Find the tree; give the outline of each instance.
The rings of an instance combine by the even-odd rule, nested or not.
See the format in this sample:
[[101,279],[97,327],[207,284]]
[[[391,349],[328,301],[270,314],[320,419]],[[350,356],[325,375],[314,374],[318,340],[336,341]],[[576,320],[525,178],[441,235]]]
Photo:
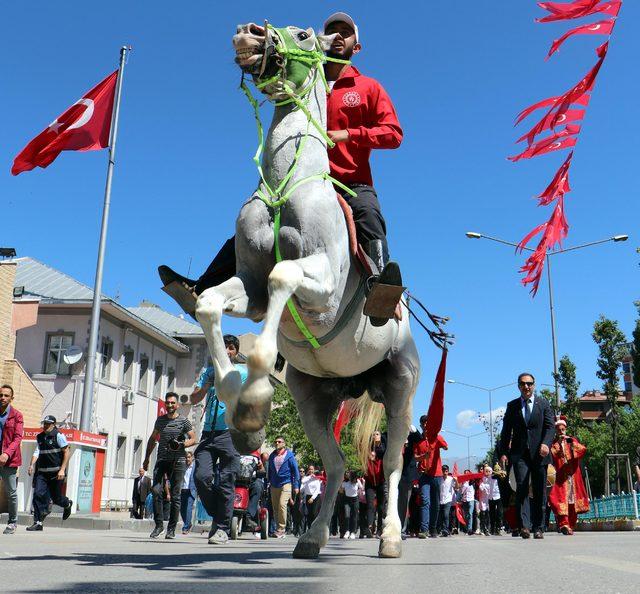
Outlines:
[[287,446],[294,450],[299,463],[305,466],[310,464],[319,465],[320,461],[319,456],[305,434],[296,405],[287,387],[283,384],[275,385],[272,408],[270,419],[266,427],[266,438],[268,444],[272,444],[278,435],[282,435],[286,442]]
[[571,431],[575,433],[578,429],[584,425],[581,414],[578,394],[581,383],[577,380],[576,367],[567,354],[561,358],[559,365],[559,372],[554,377],[565,393],[565,400],[561,405],[561,413],[567,417],[568,425]]
[[604,471],[605,466],[604,462],[606,455],[610,453],[611,449],[612,435],[612,427],[607,423],[595,422],[581,428],[574,434],[582,444],[586,446],[587,450],[585,461],[585,466],[587,467],[590,486],[594,496],[603,495],[605,482]]
[[556,397],[555,396],[555,392],[547,388],[543,388],[538,391],[538,396],[543,398],[547,400],[553,409],[555,408]]
[[633,339],[631,351],[633,370],[633,383],[640,388],[640,318],[636,321],[636,325],[632,333]]
[[[594,325],[593,338],[599,349],[599,356],[597,361],[599,369],[596,373],[597,377],[603,380],[603,390],[608,402],[612,433],[613,453],[618,454],[618,440],[619,408],[618,404],[619,390],[619,371],[624,358],[628,355],[627,341],[624,333],[620,330],[616,321],[607,319],[602,314]],[[619,465],[616,459],[616,473],[617,491],[620,492],[619,475]]]

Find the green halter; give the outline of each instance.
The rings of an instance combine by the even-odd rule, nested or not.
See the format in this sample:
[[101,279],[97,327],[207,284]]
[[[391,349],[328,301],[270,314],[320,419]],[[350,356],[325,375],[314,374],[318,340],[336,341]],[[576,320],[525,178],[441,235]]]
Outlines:
[[[280,249],[279,236],[281,220],[281,208],[285,206],[294,191],[303,184],[313,180],[328,180],[353,196],[357,195],[352,190],[325,172],[311,175],[297,181],[288,187],[306,143],[311,125],[315,127],[331,149],[335,144],[328,136],[324,127],[312,116],[308,106],[312,90],[320,77],[328,94],[330,90],[322,67],[325,62],[330,61],[348,65],[350,61],[326,57],[316,39],[314,50],[300,49],[289,28],[275,28],[267,24],[265,30],[277,39],[275,50],[282,62],[278,72],[273,76],[265,80],[254,76],[254,82],[257,89],[266,93],[271,98],[276,96],[285,98],[274,102],[275,107],[292,103],[307,116],[307,125],[305,134],[300,141],[288,172],[274,189],[265,179],[260,158],[264,150],[264,132],[259,111],[259,104],[244,81],[244,75],[240,86],[253,108],[257,126],[259,144],[253,160],[257,167],[263,187],[257,189],[256,194],[274,213],[274,246],[276,263],[283,261]],[[316,349],[321,346],[316,338],[304,323],[291,297],[287,302],[287,306],[296,325],[307,341]]]

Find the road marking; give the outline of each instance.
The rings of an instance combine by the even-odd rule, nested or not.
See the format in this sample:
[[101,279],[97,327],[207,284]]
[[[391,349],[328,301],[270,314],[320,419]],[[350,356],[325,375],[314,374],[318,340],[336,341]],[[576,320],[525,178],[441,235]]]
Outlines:
[[8,557],[13,558],[16,556],[12,554],[5,551],[5,552],[2,553]]
[[576,561],[601,567],[640,575],[640,563],[617,559],[609,559],[600,557],[579,555],[571,555],[565,558]]

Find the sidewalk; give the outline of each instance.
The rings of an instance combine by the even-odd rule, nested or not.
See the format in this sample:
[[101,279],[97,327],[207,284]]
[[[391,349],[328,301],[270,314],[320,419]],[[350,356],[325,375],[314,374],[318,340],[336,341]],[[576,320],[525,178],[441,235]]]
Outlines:
[[[100,514],[73,514],[63,523],[61,514],[53,513],[48,516],[44,522],[45,527],[60,527],[83,530],[128,530],[136,532],[151,532],[154,526],[153,519],[138,519],[130,518],[128,512],[100,512]],[[18,513],[18,525],[27,526],[33,524],[33,519],[31,515],[24,513]],[[208,524],[193,524],[192,532],[196,534],[210,530]],[[6,525],[8,518],[8,514],[3,512],[0,516],[0,526]],[[177,524],[177,530],[182,530],[182,521]]]

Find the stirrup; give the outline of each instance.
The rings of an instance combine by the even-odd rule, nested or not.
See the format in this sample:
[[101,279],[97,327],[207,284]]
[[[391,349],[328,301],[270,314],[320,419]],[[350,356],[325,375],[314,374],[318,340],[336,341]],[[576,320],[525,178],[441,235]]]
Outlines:
[[197,296],[191,287],[185,284],[174,280],[168,284],[162,287],[162,290],[174,299],[179,306],[190,316],[195,319],[195,312]]
[[402,279],[399,267],[396,262],[391,261],[387,263],[379,276],[368,279],[367,284],[369,289],[366,301],[364,306],[363,313],[370,318],[372,326],[377,327],[383,326],[389,320],[394,318],[396,313],[396,308],[406,288],[402,284]]

